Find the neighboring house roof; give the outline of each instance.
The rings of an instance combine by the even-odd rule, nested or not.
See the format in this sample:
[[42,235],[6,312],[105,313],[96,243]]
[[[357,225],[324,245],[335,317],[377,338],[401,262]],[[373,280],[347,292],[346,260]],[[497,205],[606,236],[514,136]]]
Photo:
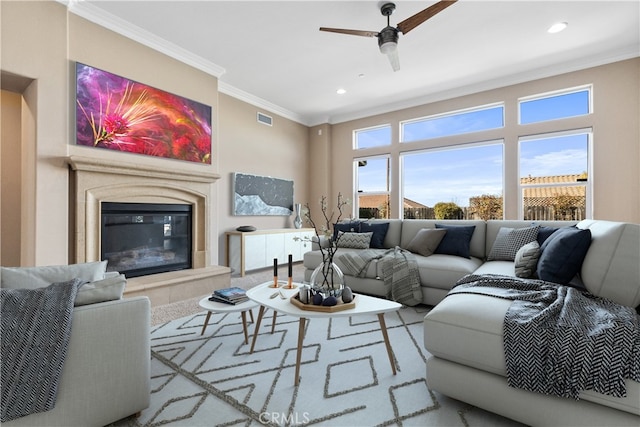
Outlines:
[[359,195],[358,200],[358,204],[359,208],[377,208],[388,205],[388,195]]
[[[359,195],[359,208],[380,208],[381,206],[385,206],[388,202],[388,196],[383,194],[381,195]],[[420,203],[404,197],[403,207],[412,209],[417,208],[428,208],[427,206]]]
[[428,208],[427,206],[420,203],[407,198],[404,198],[403,208]]
[[[555,200],[559,196],[565,196],[577,198],[586,198],[586,189],[583,185],[569,186],[548,186],[527,188],[523,188],[523,195],[526,200],[526,205],[537,205],[546,206],[553,205]],[[532,185],[580,182],[577,180],[587,178],[582,174],[574,174],[572,175],[544,176],[540,177],[527,177],[521,178],[521,184],[534,184]]]

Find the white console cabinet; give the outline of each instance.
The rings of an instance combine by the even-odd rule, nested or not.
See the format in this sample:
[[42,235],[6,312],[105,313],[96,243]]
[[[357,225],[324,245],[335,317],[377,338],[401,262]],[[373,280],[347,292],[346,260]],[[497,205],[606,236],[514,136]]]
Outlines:
[[277,258],[280,265],[288,263],[288,254],[292,254],[293,262],[302,261],[304,253],[311,250],[311,240],[315,235],[315,230],[311,228],[303,228],[299,229],[281,229],[259,230],[251,232],[244,232],[234,231],[226,232],[226,262],[228,267],[232,268],[232,272],[240,272],[240,276],[244,276],[246,271],[273,266],[273,259]]

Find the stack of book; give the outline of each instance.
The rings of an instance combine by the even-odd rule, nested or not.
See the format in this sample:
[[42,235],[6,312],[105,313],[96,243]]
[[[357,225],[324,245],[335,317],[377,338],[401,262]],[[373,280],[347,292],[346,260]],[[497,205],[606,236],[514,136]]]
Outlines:
[[248,301],[245,290],[238,287],[224,288],[226,289],[215,290],[209,300],[219,302],[230,304],[239,304]]

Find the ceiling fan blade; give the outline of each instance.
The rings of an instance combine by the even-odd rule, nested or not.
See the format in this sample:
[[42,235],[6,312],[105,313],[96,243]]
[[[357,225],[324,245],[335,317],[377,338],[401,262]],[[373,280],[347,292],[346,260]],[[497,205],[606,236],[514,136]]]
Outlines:
[[320,27],[319,30],[322,31],[340,33],[344,34],[360,36],[369,37],[377,37],[378,32],[370,31],[358,30],[342,29],[334,28]]
[[424,22],[455,3],[458,0],[444,0],[438,2],[406,19],[399,23],[397,27],[399,31],[405,34]]

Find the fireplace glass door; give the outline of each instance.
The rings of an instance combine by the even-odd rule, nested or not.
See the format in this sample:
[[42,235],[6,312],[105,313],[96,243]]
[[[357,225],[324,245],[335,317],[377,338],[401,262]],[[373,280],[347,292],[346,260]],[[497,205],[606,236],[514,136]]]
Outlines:
[[190,205],[174,204],[118,203],[103,202],[101,210],[101,255],[103,260],[108,260],[107,271],[117,271],[129,278],[146,275],[191,268],[192,229],[191,220],[192,214]]

